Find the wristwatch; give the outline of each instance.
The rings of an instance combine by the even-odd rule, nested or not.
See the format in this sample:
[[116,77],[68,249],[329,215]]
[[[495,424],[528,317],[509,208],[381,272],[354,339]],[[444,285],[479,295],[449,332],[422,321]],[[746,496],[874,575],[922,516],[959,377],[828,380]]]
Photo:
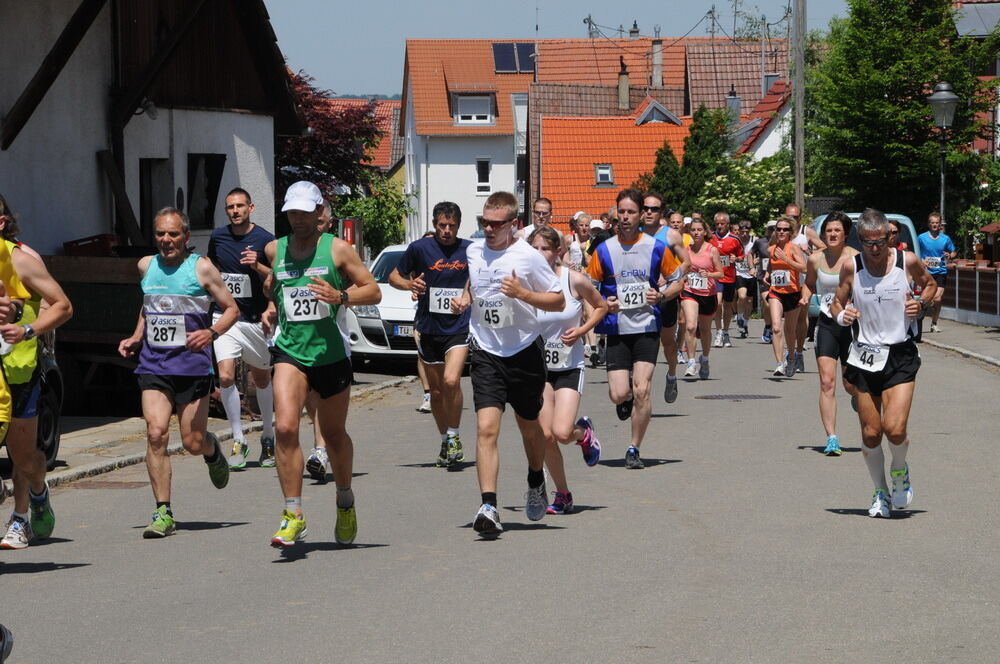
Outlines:
[[345,306],[349,304],[349,293],[345,290],[340,290],[340,301],[341,305]]
[[216,330],[210,327],[207,329],[210,331],[211,335],[213,341],[218,339],[220,335],[219,334]]
[[26,341],[30,340],[36,337],[36,332],[30,324],[25,324],[22,326],[24,330],[24,335],[23,340]]
[[16,314],[11,323],[17,323],[22,319],[24,310],[24,305],[20,301],[16,300],[12,300],[12,304],[16,310]]

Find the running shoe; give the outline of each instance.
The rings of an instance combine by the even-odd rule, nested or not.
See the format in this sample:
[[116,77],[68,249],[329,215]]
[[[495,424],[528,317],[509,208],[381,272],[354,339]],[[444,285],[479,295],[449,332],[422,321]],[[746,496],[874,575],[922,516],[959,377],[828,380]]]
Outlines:
[[868,511],[869,516],[874,518],[878,517],[890,519],[891,515],[889,503],[889,499],[886,495],[884,490],[880,489],[876,489],[873,494],[873,498],[872,503]]
[[932,324],[930,328],[930,332],[933,333],[941,333],[942,331],[940,327],[936,324]]
[[793,354],[788,354],[784,363],[784,372],[786,377],[790,378],[794,376],[796,372],[796,364],[795,359]]
[[546,514],[553,515],[563,515],[571,513],[573,509],[573,500],[571,492],[562,493],[564,492],[553,491],[554,498],[553,502],[546,509]]
[[842,452],[839,442],[838,436],[834,435],[829,435],[825,449],[823,450],[823,454],[830,456],[840,456]]
[[325,480],[326,476],[326,468],[329,460],[327,450],[320,447],[314,447],[306,463],[306,469],[312,479],[319,481]]
[[602,340],[598,343],[598,350],[597,354],[598,358],[598,365],[602,366],[606,364],[606,358],[607,352],[606,341]]
[[682,349],[683,350],[678,350],[677,355],[677,360],[679,364],[686,364],[688,361],[688,359],[686,351]]
[[421,403],[415,410],[421,413],[431,413],[431,401],[430,394],[425,392],[422,397]]
[[639,450],[634,446],[630,446],[626,452],[625,459],[625,467],[628,469],[644,469],[644,464],[639,455]]
[[707,380],[710,374],[709,357],[702,355],[699,359],[700,366],[698,371],[698,375],[701,380]]
[[219,490],[227,486],[229,480],[230,470],[227,459],[221,453],[221,446],[214,434],[209,432],[205,435],[212,441],[217,458],[215,462],[207,463],[209,475],[213,485]]
[[907,507],[911,504],[913,497],[913,492],[909,476],[908,463],[902,469],[890,471],[892,485],[891,500],[893,509],[903,509]]
[[448,446],[447,439],[442,441],[440,451],[435,463],[436,467],[445,467],[448,462]]
[[795,368],[797,372],[805,373],[804,358],[804,354],[801,352],[795,352]]
[[448,435],[446,444],[447,450],[447,466],[450,468],[456,468],[460,467],[460,463],[464,460],[464,453],[460,437],[460,435]]
[[271,546],[278,547],[286,547],[294,545],[297,541],[305,538],[307,534],[307,529],[304,515],[297,516],[292,512],[286,509],[283,512],[279,528],[271,539]]
[[356,536],[358,527],[355,507],[353,505],[346,508],[337,507],[337,517],[335,527],[335,541],[342,546],[347,546],[353,544]]
[[667,376],[664,392],[664,399],[666,403],[672,403],[676,401],[678,394],[678,386],[676,377]]
[[773,376],[779,377],[785,375],[785,362],[780,362],[773,371]]
[[772,328],[769,326],[765,326],[764,330],[761,337],[761,341],[764,343],[771,343],[772,339]]
[[616,405],[616,411],[618,419],[622,421],[628,420],[632,413],[634,402],[634,398],[630,398],[623,402]]
[[698,375],[699,371],[698,363],[696,359],[693,358],[687,362],[687,368],[684,374],[685,377],[693,377]]
[[261,437],[261,451],[259,459],[259,465],[263,468],[272,468],[276,466],[274,439],[270,437]]
[[161,506],[153,511],[150,525],[143,530],[142,537],[146,539],[162,538],[173,534],[176,530],[176,525],[172,516],[167,510],[167,506]]
[[232,454],[227,461],[230,469],[243,469],[246,465],[246,459],[249,454],[249,445],[243,440],[238,440],[233,443]]
[[723,333],[720,329],[716,334],[714,338],[712,346],[716,348],[720,348],[723,347]]
[[14,638],[9,629],[3,625],[0,625],[0,664],[2,664],[9,656],[12,651]]
[[528,519],[532,521],[537,521],[542,519],[546,513],[548,505],[546,498],[547,494],[544,481],[537,487],[529,487],[525,495],[525,513]]
[[473,522],[473,529],[484,538],[495,538],[501,534],[503,530],[496,507],[484,503],[481,506]]
[[17,517],[12,517],[6,527],[6,533],[0,542],[0,548],[5,549],[23,549],[27,547],[33,536],[31,526],[23,520]]
[[49,537],[54,530],[55,520],[54,512],[51,506],[48,489],[43,500],[37,503],[33,498],[30,502],[30,521],[31,529],[36,539],[45,539]]
[[728,331],[724,331],[722,334],[722,341],[723,347],[732,348],[733,346],[731,340],[730,335]]
[[584,438],[576,442],[581,448],[584,460],[587,466],[591,467],[597,464],[600,458],[601,452],[601,446],[596,434],[592,421],[589,417],[582,417],[577,420],[576,425],[585,431]]

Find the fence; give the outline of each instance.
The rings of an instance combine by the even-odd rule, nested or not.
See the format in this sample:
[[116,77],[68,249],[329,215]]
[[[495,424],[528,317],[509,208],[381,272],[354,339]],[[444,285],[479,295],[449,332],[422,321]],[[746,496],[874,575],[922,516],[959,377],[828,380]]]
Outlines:
[[978,261],[960,260],[948,269],[948,282],[942,302],[942,317],[960,322],[984,326],[1000,326],[1000,263],[993,263],[983,260]]

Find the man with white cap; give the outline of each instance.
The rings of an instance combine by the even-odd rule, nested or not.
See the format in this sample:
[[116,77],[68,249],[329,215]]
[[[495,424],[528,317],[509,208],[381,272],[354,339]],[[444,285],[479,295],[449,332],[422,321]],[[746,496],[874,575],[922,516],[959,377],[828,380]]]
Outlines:
[[263,318],[268,331],[277,323],[281,326],[272,353],[277,439],[276,454],[279,479],[285,502],[280,527],[271,539],[272,547],[290,546],[307,534],[301,502],[303,457],[299,441],[300,416],[310,388],[319,396],[316,417],[329,451],[331,467],[337,488],[337,516],[334,539],[341,545],[352,544],[358,530],[351,483],[353,466],[353,443],[345,428],[353,373],[347,344],[341,328],[345,307],[378,304],[382,296],[377,284],[351,245],[318,229],[324,203],[320,190],[312,183],[300,180],[289,187],[281,211],[287,213],[291,234],[269,243],[264,252],[273,270],[264,285],[272,300]]

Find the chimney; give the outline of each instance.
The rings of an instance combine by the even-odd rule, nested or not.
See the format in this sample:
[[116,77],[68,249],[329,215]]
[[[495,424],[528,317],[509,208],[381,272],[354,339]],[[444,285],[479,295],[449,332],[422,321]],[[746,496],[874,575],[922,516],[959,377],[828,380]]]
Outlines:
[[652,40],[652,54],[651,85],[652,88],[661,88],[663,85],[663,49],[662,40],[657,38]]
[[739,122],[741,111],[741,100],[735,90],[735,86],[731,84],[731,90],[727,93],[726,102],[726,107],[731,119],[731,123],[735,124]]
[[620,110],[628,110],[630,107],[630,92],[629,75],[624,61],[624,57],[620,55],[620,64],[621,68],[618,75],[618,106]]
[[634,20],[632,28],[629,31],[629,39],[634,40],[639,38],[640,32],[636,21]]

